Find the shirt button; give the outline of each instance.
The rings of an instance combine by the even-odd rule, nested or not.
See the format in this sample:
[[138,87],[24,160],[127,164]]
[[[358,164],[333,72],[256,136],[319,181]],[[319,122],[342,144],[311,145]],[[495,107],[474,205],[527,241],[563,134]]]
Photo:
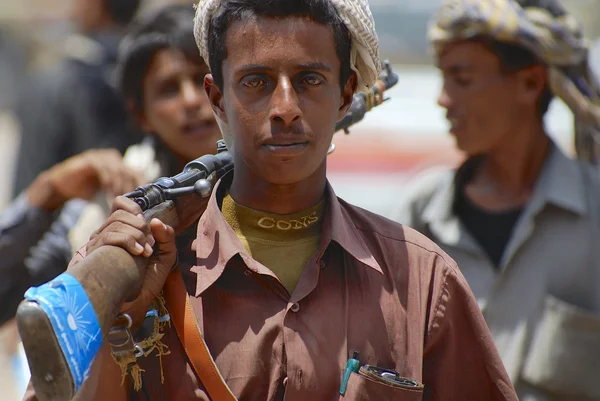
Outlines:
[[320,263],[320,268],[323,269],[324,269],[326,265],[325,261],[321,260]]
[[245,269],[244,274],[249,277],[252,276],[252,272],[250,270],[246,270]]
[[299,311],[300,307],[298,303],[293,303],[291,307],[291,311],[295,313]]

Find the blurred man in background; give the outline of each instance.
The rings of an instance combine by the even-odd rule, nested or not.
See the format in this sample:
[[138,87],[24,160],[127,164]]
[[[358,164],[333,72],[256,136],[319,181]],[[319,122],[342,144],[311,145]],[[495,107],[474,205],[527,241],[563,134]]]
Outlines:
[[469,156],[456,172],[419,176],[413,186],[406,189],[407,200],[396,219],[415,228],[433,239],[456,260],[477,298],[512,381],[523,401],[600,399],[600,388],[597,384],[597,364],[600,357],[600,240],[600,183],[597,170],[590,165],[568,158],[547,135],[542,119],[554,95],[558,96],[574,111],[577,133],[586,136],[600,127],[597,84],[587,69],[587,48],[577,21],[556,2],[523,1],[522,7],[511,0],[473,2],[449,0],[439,10],[430,29],[430,38],[435,48],[437,65],[443,75],[443,87],[438,102],[445,110],[458,148]]
[[31,78],[16,107],[16,115],[20,125],[21,143],[15,173],[14,194],[18,194],[33,181],[38,174],[65,159],[88,149],[101,147],[116,148],[122,151],[142,137],[132,128],[124,103],[114,87],[114,72],[119,44],[124,30],[137,12],[141,0],[74,0],[72,18],[78,33],[69,36],[64,43],[65,59],[54,67]]

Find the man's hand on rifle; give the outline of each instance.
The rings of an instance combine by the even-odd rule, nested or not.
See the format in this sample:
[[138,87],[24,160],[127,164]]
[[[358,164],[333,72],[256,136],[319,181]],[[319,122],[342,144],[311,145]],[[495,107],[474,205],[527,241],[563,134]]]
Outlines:
[[153,300],[161,291],[168,275],[176,263],[177,257],[174,229],[155,218],[149,223],[144,219],[141,208],[132,200],[123,196],[118,196],[113,203],[110,216],[107,220],[91,237],[85,250],[88,255],[101,246],[108,245],[121,247],[132,255],[147,258],[148,266],[143,281],[141,293],[135,300],[125,305],[124,312],[128,312],[135,321],[142,318]]
[[121,154],[117,150],[111,149],[92,149],[71,157],[40,174],[27,190],[27,198],[32,205],[46,210],[57,210],[68,200],[77,198],[89,200],[95,196],[99,190],[103,190],[113,197],[130,191],[143,183],[144,179],[143,175],[133,171],[124,165]]

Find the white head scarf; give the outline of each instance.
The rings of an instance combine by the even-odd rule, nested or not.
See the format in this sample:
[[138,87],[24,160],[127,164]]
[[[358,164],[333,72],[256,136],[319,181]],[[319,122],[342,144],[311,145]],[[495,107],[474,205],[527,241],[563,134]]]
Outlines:
[[[375,29],[375,24],[367,0],[328,0],[333,4],[342,20],[348,29],[352,37],[351,58],[351,68],[358,76],[358,86],[357,91],[365,91],[374,85],[381,71],[381,64],[379,58],[378,39]],[[223,0],[199,0],[196,13],[194,33],[197,45],[204,60],[208,63],[209,58],[208,49],[208,38],[211,21]]]

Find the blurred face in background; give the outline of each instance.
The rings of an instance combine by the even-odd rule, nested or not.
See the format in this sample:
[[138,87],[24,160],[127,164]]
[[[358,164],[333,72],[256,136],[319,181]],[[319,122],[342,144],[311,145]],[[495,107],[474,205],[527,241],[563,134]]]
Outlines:
[[222,137],[206,94],[204,90],[204,78],[209,70],[205,63],[200,60],[194,62],[188,58],[180,50],[164,49],[157,52],[152,59],[143,80],[143,104],[138,111],[138,117],[142,127],[145,131],[157,135],[166,146],[181,160],[187,162],[203,155],[216,153],[216,142]]
[[523,80],[520,72],[508,73],[502,71],[499,57],[479,41],[463,41],[449,44],[439,56],[438,65],[443,77],[443,87],[438,101],[439,105],[447,110],[447,118],[450,124],[450,134],[456,138],[457,147],[471,156],[489,153],[502,142],[514,135],[515,129],[531,108],[523,102],[528,100],[521,97]]

